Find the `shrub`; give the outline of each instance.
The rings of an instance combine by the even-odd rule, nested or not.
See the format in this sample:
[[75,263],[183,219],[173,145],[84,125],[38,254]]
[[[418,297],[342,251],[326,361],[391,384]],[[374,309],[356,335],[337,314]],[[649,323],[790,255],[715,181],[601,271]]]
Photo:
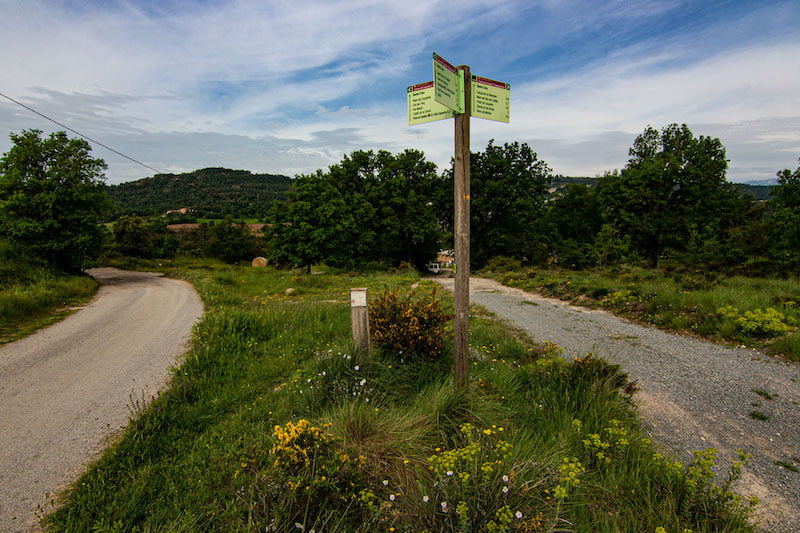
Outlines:
[[442,308],[441,301],[436,298],[434,289],[429,295],[417,298],[413,291],[404,297],[399,297],[397,291],[387,291],[370,304],[370,327],[372,339],[376,345],[390,349],[403,355],[417,357],[435,357],[440,353],[443,346],[445,325],[448,318]]
[[787,324],[785,315],[773,308],[759,309],[751,311],[747,311],[741,314],[737,308],[730,306],[718,308],[717,313],[721,318],[729,320],[733,322],[739,332],[746,336],[750,337],[763,338],[772,337],[783,334],[791,330],[791,327]]
[[489,260],[486,265],[482,270],[494,272],[502,272],[519,271],[523,268],[519,260],[509,257],[503,256],[496,256]]

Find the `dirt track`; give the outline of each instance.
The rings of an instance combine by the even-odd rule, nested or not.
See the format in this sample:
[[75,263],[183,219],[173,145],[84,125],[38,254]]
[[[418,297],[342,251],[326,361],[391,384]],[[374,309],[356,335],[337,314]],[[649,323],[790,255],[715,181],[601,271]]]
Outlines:
[[[640,414],[658,444],[688,461],[693,450],[715,447],[720,451],[720,459],[733,457],[736,449],[747,449],[753,456],[737,489],[745,495],[753,494],[761,499],[763,506],[760,516],[765,526],[775,532],[794,533],[800,531],[800,474],[780,466],[780,462],[797,465],[800,458],[800,364],[789,364],[748,349],[734,349],[624,321],[606,312],[571,306],[564,302],[544,298],[485,279],[470,278],[470,303],[483,306],[502,320],[526,332],[539,342],[550,341],[562,347],[566,358],[579,357],[591,352],[621,366],[640,388],[633,398],[638,401]],[[452,289],[454,279],[439,276],[432,279]],[[748,413],[758,410],[769,416],[769,420],[755,420]],[[773,398],[767,399],[755,391],[768,392]]]
[[127,423],[132,401],[152,397],[169,377],[168,369],[186,349],[192,325],[203,314],[202,302],[188,283],[161,278],[157,275],[102,268],[89,271],[102,284],[98,294],[88,306],[59,323],[22,340],[0,347],[0,531],[28,531],[37,524],[36,513],[39,506],[47,507],[49,496],[76,478],[83,466],[101,451],[106,440]]

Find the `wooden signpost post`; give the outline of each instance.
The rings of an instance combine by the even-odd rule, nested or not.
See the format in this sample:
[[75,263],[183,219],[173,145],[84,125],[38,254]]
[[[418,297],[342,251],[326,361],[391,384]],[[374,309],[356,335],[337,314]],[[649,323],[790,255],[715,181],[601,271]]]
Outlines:
[[469,332],[470,221],[470,116],[505,122],[510,122],[510,85],[485,78],[471,75],[470,67],[465,65],[455,67],[434,52],[433,57],[433,81],[408,87],[408,124],[411,125],[455,117],[454,208],[454,238],[456,271],[454,294],[454,379],[457,390],[468,383]]

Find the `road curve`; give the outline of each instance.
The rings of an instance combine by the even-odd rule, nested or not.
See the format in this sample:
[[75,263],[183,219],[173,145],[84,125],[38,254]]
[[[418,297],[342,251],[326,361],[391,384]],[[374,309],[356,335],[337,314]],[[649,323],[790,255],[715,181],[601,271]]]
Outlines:
[[[736,449],[747,449],[753,456],[736,488],[742,493],[759,497],[762,503],[759,519],[774,533],[795,533],[800,531],[800,475],[779,464],[800,464],[800,364],[789,364],[748,349],[736,349],[631,323],[606,312],[571,306],[564,302],[545,298],[486,279],[470,278],[471,303],[481,305],[502,320],[526,332],[539,342],[550,341],[562,347],[566,358],[579,357],[591,352],[621,366],[637,384],[639,389],[635,395],[641,416],[658,444],[672,450],[684,459],[691,458],[691,451],[712,446],[720,451],[720,459],[733,457]],[[453,279],[439,276],[434,280],[452,290]],[[756,421],[748,413],[760,410],[770,419]],[[722,460],[723,473],[728,461]]]
[[152,397],[168,380],[170,367],[187,348],[192,326],[203,313],[203,305],[189,283],[160,277],[156,274],[124,271],[110,268],[99,268],[88,271],[101,285],[97,295],[88,306],[60,322],[29,337],[0,347],[0,532],[29,531],[36,526],[38,509],[46,510],[52,495],[76,479],[87,462],[97,457],[107,440],[127,423],[132,401]]

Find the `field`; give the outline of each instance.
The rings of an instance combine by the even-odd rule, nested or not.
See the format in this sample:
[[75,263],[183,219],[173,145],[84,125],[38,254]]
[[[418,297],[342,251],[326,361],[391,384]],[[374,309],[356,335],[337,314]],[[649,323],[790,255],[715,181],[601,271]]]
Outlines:
[[[452,347],[446,336],[442,350],[416,353],[375,349],[368,359],[357,357],[351,349],[348,288],[368,286],[372,299],[392,289],[404,294],[419,278],[414,271],[368,274],[330,272],[311,275],[199,262],[171,269],[170,275],[191,280],[208,307],[184,362],[175,370],[170,388],[147,406],[136,403],[128,429],[70,490],[61,509],[45,521],[48,530],[303,531],[611,531],[754,530],[747,522],[750,506],[729,492],[740,463],[714,487],[714,450],[698,452],[692,465],[683,466],[665,457],[642,435],[619,369],[589,357],[570,362],[559,359],[557,346],[541,346],[472,309],[470,386],[456,392],[451,379]],[[431,305],[430,287],[423,282],[416,296]],[[447,295],[440,295],[446,313],[452,308]]]

